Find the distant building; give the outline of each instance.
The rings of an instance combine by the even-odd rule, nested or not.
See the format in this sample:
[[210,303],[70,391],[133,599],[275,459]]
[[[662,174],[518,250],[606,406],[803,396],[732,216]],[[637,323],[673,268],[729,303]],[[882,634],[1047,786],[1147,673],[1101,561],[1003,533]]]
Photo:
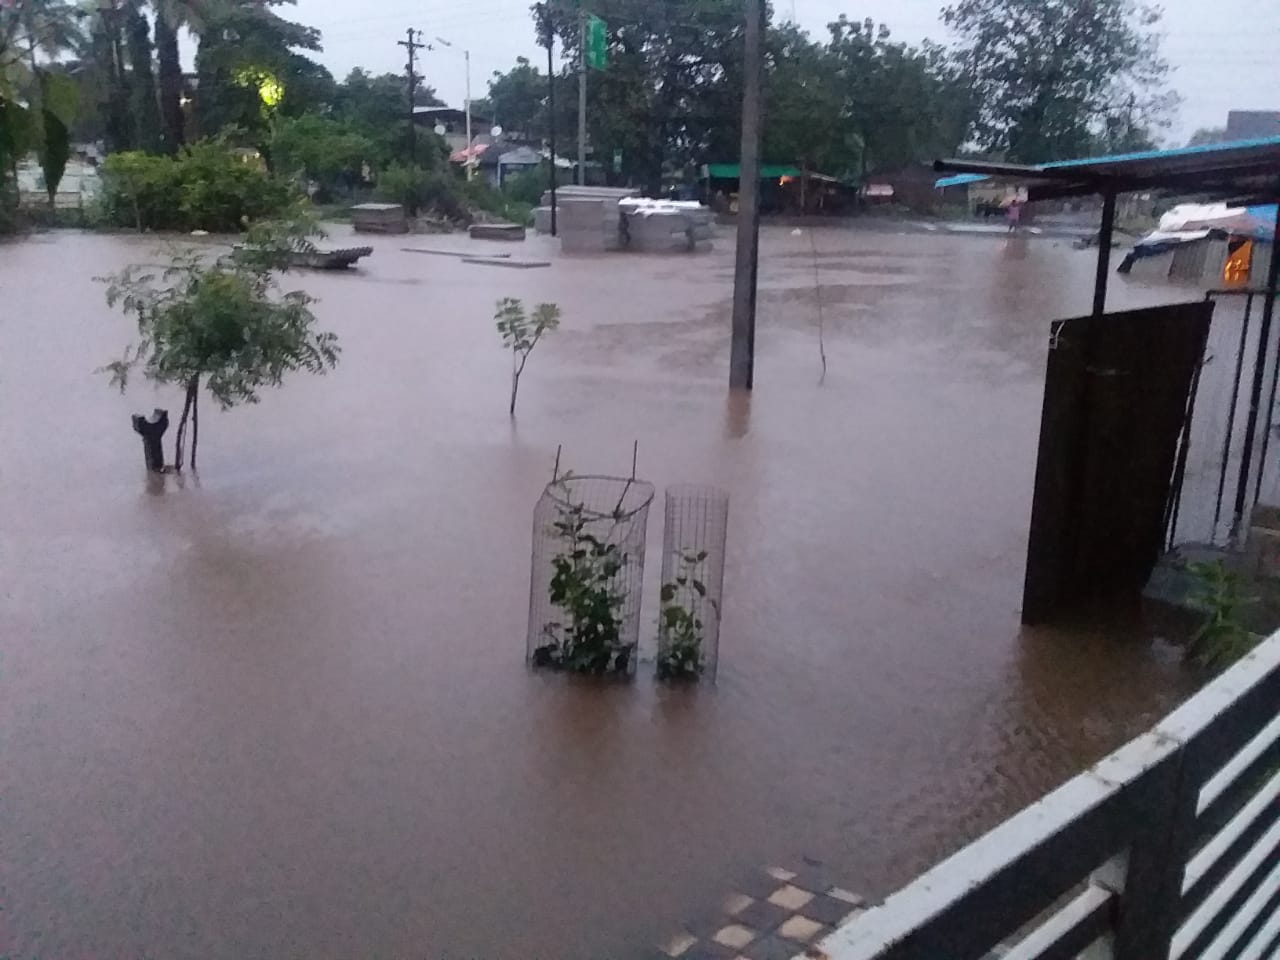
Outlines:
[[1280,136],[1280,110],[1234,110],[1229,112],[1226,131],[1226,141],[1259,139]]
[[[414,106],[414,123],[429,129],[444,127],[443,136],[451,151],[463,150],[468,147],[466,132],[466,114],[464,110],[442,106]],[[493,125],[491,119],[473,113],[471,120],[472,144],[487,144],[493,141],[490,132]]]

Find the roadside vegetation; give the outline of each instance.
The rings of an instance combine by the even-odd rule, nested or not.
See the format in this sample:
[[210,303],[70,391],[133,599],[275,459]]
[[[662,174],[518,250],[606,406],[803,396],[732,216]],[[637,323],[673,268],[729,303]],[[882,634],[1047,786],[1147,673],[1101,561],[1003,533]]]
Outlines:
[[[80,212],[89,223],[146,230],[238,230],[248,221],[277,215],[299,195],[335,212],[373,197],[404,203],[412,212],[460,224],[483,218],[527,222],[549,179],[549,165],[497,178],[491,165],[468,180],[443,139],[424,124],[408,136],[406,108],[442,106],[432,87],[357,68],[339,82],[318,61],[321,32],[285,17],[282,0],[116,0],[108,4],[35,1],[0,4],[0,230],[13,228],[44,192],[50,209],[78,144],[101,145],[106,191],[99,210]],[[777,14],[767,28],[765,161],[822,172],[854,184],[967,148],[992,158],[1029,162],[1150,145],[1177,106],[1159,50],[1159,11],[1135,0],[956,0],[942,13],[952,44],[896,40],[891,24],[840,16],[817,38]],[[594,179],[658,191],[695,180],[702,164],[734,160],[740,140],[742,4],[679,0],[674,7],[601,0],[592,9],[608,25],[602,81],[589,85],[587,125]],[[487,95],[472,104],[480,137],[497,121],[507,141],[542,148],[555,126],[560,156],[576,156],[577,104],[573,96],[549,97],[547,73],[520,57],[510,69],[489,79]],[[554,6],[530,23],[531,36],[555,44],[561,90],[573,90],[580,38],[575,10]],[[194,44],[195,83],[183,74],[178,42],[185,33]],[[18,170],[26,162],[38,168],[40,189],[19,195]],[[1070,46],[1040,43],[1045,36],[1072,36]]]

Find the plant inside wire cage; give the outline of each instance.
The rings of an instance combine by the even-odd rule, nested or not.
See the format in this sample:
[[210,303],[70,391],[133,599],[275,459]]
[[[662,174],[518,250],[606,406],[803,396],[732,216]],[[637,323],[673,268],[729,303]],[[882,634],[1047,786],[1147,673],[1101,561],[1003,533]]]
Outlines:
[[676,485],[666,491],[664,535],[655,673],[663,681],[714,680],[717,673],[729,497],[725,490],[705,485]]
[[567,476],[549,484],[535,512],[535,544],[528,657],[533,665],[583,674],[629,676],[635,667],[647,512],[653,494],[652,485],[634,479]]
[[701,677],[706,665],[704,646],[707,628],[703,618],[704,606],[718,619],[719,613],[717,602],[708,596],[704,568],[709,555],[706,551],[680,554],[674,580],[661,584],[659,626],[662,637],[656,670],[659,680],[695,680]]

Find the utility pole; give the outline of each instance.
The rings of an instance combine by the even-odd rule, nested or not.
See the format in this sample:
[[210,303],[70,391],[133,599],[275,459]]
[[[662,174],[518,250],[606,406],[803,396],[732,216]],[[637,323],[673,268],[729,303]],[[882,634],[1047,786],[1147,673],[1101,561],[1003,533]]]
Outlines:
[[[475,164],[472,152],[474,148],[472,130],[471,64],[470,53],[468,48],[464,53],[466,79],[465,130],[468,150],[466,172],[466,180],[473,179]],[[499,166],[498,175],[501,182],[501,170]]]
[[587,40],[587,15],[585,9],[581,9],[579,18],[580,40],[578,107],[578,175],[577,181],[579,186],[585,185],[586,142],[587,78],[588,69],[586,52]]
[[730,389],[752,390],[754,378],[754,352],[758,267],[762,61],[761,38],[764,15],[762,0],[746,0],[746,9],[741,153],[740,160],[737,223],[737,237],[733,300],[730,375]]
[[554,77],[554,62],[553,53],[554,35],[549,0],[544,0],[541,4],[543,36],[547,50],[548,78],[548,109],[549,131],[550,177],[551,235],[557,237],[557,202],[556,198],[557,178],[556,165]]
[[416,165],[416,145],[415,100],[418,78],[415,72],[417,51],[427,46],[419,41],[423,33],[411,27],[406,29],[406,40],[396,42],[406,48],[408,57],[407,63],[408,95],[408,135],[409,161],[411,166]]
[[[465,175],[467,180],[473,179],[475,164],[471,151],[473,147],[472,122],[471,69],[471,61],[469,48],[463,51],[465,66],[466,77],[465,112],[465,132],[467,143],[467,149],[465,165]],[[437,35],[435,41],[445,47],[452,48],[453,43]],[[499,186],[501,186],[501,176],[499,170]]]

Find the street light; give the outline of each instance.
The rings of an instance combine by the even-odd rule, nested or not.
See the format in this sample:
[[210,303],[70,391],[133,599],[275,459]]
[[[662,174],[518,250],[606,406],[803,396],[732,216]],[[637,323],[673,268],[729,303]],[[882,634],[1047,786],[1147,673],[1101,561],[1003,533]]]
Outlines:
[[[466,69],[465,120],[465,134],[467,141],[466,161],[465,166],[467,179],[471,181],[474,171],[472,152],[472,127],[471,104],[470,67],[470,51],[463,49]],[[454,44],[437,35],[435,41],[445,47],[452,48]]]

